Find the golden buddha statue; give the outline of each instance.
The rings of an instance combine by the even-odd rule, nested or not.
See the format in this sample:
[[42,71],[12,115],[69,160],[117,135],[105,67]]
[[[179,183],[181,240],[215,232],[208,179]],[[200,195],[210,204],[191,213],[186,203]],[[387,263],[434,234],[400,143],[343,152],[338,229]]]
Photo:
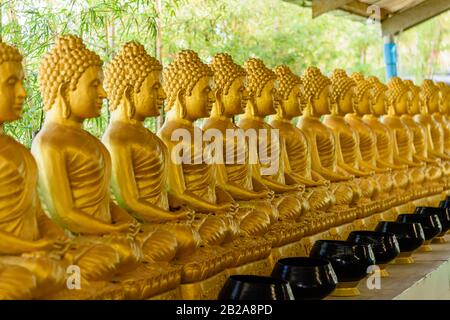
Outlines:
[[[373,110],[372,87],[371,83],[358,73],[355,73],[351,75],[356,84],[356,89],[354,103],[355,113],[346,115],[347,122],[358,132],[360,149],[363,160],[373,169],[377,172],[378,179],[380,186],[380,193],[391,198],[386,201],[385,209],[391,208],[394,202],[403,202],[408,200],[408,197],[395,199],[390,193],[395,183],[399,187],[406,187],[407,184],[404,175],[397,175],[393,180],[392,169],[390,166],[386,166],[385,160],[382,160],[380,154],[378,153],[377,132],[376,128],[372,128],[367,122],[363,120],[364,116],[372,114]],[[380,141],[380,147],[384,143]],[[378,103],[381,105],[381,101]]]
[[439,89],[439,113],[433,114],[433,118],[440,123],[443,129],[444,135],[444,148],[445,154],[450,155],[450,123],[449,119],[450,109],[450,87],[446,83],[440,82],[435,83]]
[[[371,87],[371,96],[370,105],[371,113],[363,115],[363,121],[372,129],[376,136],[376,146],[378,157],[376,162],[378,167],[393,169],[392,180],[393,190],[392,188],[394,202],[393,205],[397,205],[408,202],[409,196],[407,192],[408,184],[409,184],[408,167],[406,164],[396,164],[394,156],[394,143],[392,134],[389,128],[384,124],[382,122],[380,118],[386,114],[386,98],[387,86],[379,81],[377,77],[371,76],[367,80]],[[384,181],[383,183],[390,183],[390,181]]]
[[419,99],[421,112],[414,117],[414,120],[423,125],[428,137],[430,150],[431,154],[442,159],[450,160],[450,157],[445,153],[444,142],[444,131],[438,119],[439,107],[439,89],[432,80],[425,79],[420,88]]
[[[46,115],[44,125],[33,141],[32,152],[36,160],[39,174],[38,186],[40,196],[45,212],[66,231],[72,239],[70,254],[65,255],[66,259],[80,267],[81,275],[90,285],[90,281],[108,281],[113,280],[116,285],[114,298],[143,298],[172,289],[177,286],[180,280],[180,272],[172,268],[156,266],[151,258],[158,256],[151,252],[154,233],[140,228],[138,222],[116,204],[110,197],[111,160],[108,152],[101,142],[82,128],[85,119],[97,117],[100,113],[103,100],[106,96],[102,84],[102,62],[98,55],[86,48],[81,39],[75,36],[69,35],[58,38],[54,47],[43,59],[40,66],[39,79]],[[166,255],[172,256],[171,250],[165,250]]]
[[[223,139],[224,154],[236,160],[227,162],[223,161],[217,166],[219,180],[223,187],[236,199],[241,207],[250,207],[255,211],[240,222],[241,232],[250,227],[255,230],[262,229],[256,225],[269,218],[270,224],[265,227],[265,237],[270,240],[272,247],[278,247],[296,240],[301,236],[301,228],[287,232],[279,232],[284,224],[279,222],[280,213],[276,207],[279,203],[278,199],[274,199],[275,195],[258,170],[253,167],[249,160],[249,151],[248,140],[237,141],[237,134],[243,131],[233,121],[233,116],[242,114],[249,98],[245,85],[246,73],[242,67],[236,64],[228,54],[219,54],[214,57],[210,66],[214,73],[215,85],[215,100],[210,117],[203,123],[203,130],[219,130]],[[225,150],[230,144],[234,147],[231,151]],[[282,217],[287,211],[288,206],[281,213]],[[245,161],[236,161],[241,157]],[[246,231],[248,235],[256,234]],[[286,223],[285,227],[293,228]],[[271,184],[277,186],[276,181]],[[296,238],[291,238],[292,234]]]
[[408,90],[409,96],[409,103],[406,109],[406,114],[401,115],[401,119],[411,131],[413,135],[414,151],[414,159],[427,163],[426,175],[431,183],[437,184],[437,189],[439,190],[440,181],[443,173],[441,167],[440,159],[432,156],[429,150],[428,141],[425,127],[424,127],[419,123],[414,120],[413,116],[420,114],[420,102],[419,100],[420,88],[414,84],[411,80],[403,80],[404,84]]
[[217,179],[219,184],[238,202],[240,207],[252,208],[251,212],[245,216],[241,217],[239,222],[241,233],[251,236],[264,235],[272,224],[277,220],[277,209],[269,202],[273,197],[273,192],[263,185],[252,174],[252,170],[249,164],[247,148],[239,148],[236,135],[227,134],[227,132],[237,132],[239,129],[233,121],[233,116],[241,114],[248,97],[245,85],[246,74],[243,68],[235,63],[228,54],[218,54],[213,57],[210,67],[214,75],[214,91],[215,101],[212,108],[210,117],[205,120],[202,127],[203,131],[217,130],[221,133],[223,150],[223,155],[229,156],[226,149],[228,145],[233,144],[233,150],[228,152],[236,159],[244,157],[244,162],[234,161],[227,163],[224,156],[217,164]]
[[371,85],[360,73],[354,73],[350,76],[355,82],[355,93],[353,101],[354,112],[346,114],[345,118],[348,124],[357,132],[359,139],[359,144],[360,152],[366,168],[370,169],[377,173],[385,173],[390,171],[390,168],[381,168],[377,162],[379,155],[377,154],[376,135],[374,132],[362,119],[364,115],[371,114]]
[[105,85],[110,101],[111,120],[102,140],[111,154],[112,166],[112,175],[111,184],[113,193],[119,204],[138,220],[143,222],[143,229],[153,230],[152,240],[146,243],[149,258],[159,262],[164,261],[183,266],[181,283],[202,280],[225,269],[227,261],[226,257],[215,256],[200,250],[201,240],[199,233],[189,220],[194,213],[188,208],[170,208],[167,186],[168,154],[164,143],[153,133],[144,127],[143,121],[148,117],[156,117],[166,97],[160,81],[162,67],[159,61],[148,55],[141,43],[131,42],[125,45],[106,67],[105,76]]
[[203,136],[203,131],[193,123],[197,120],[208,117],[214,100],[214,96],[210,84],[213,73],[209,67],[201,61],[197,54],[190,50],[182,50],[176,57],[163,71],[163,85],[168,98],[166,119],[158,134],[167,147],[169,155],[168,168],[168,179],[169,193],[174,207],[184,205],[196,211],[194,225],[198,229],[203,245],[212,247],[216,253],[222,253],[227,259],[228,267],[232,268],[267,257],[270,252],[270,243],[260,238],[249,241],[245,237],[251,235],[260,235],[264,233],[270,223],[270,218],[264,213],[258,216],[259,221],[248,220],[243,223],[241,233],[240,224],[250,213],[255,219],[254,208],[241,206],[222,186],[216,178],[218,170],[213,158],[208,151],[208,145]]
[[24,73],[22,65],[22,57],[17,49],[0,41],[0,173],[0,299],[23,299],[42,298],[51,293],[63,289],[65,282],[65,267],[61,260],[64,243],[57,237],[58,231],[43,213],[40,204],[37,192],[37,170],[35,162],[28,149],[7,135],[3,129],[4,123],[20,119],[23,105],[26,95],[23,85]]
[[333,131],[320,121],[320,117],[330,113],[331,82],[317,67],[308,67],[305,71],[302,77],[302,81],[304,90],[303,94],[306,105],[299,119],[297,126],[304,134],[310,147],[311,157],[311,166],[312,170],[325,179],[331,181],[331,191],[333,192],[336,202],[336,207],[341,210],[336,216],[338,224],[353,221],[357,216],[359,211],[355,208],[361,196],[361,191],[358,186],[354,181],[354,176],[348,173],[338,166],[335,141]]
[[438,114],[439,110],[439,89],[432,80],[425,79],[420,88],[419,99],[420,109],[420,113],[414,116],[414,120],[424,128],[427,139],[428,153],[430,157],[441,159],[441,167],[443,171],[444,179],[445,189],[449,189],[450,165],[450,156],[445,151],[445,147],[444,136],[445,138],[444,128],[438,120],[439,118]]
[[413,133],[405,123],[401,120],[400,116],[406,113],[409,102],[408,90],[400,78],[394,77],[389,80],[386,99],[387,105],[387,113],[383,118],[383,123],[391,130],[394,143],[394,157],[397,163],[408,165],[409,171],[410,191],[413,197],[418,198],[425,196],[427,192],[426,188],[417,187],[426,181],[425,170],[426,163],[421,161],[414,157],[415,152],[414,148]]
[[305,195],[310,205],[311,210],[320,212],[321,219],[326,221],[325,229],[327,229],[335,224],[334,212],[323,214],[327,211],[332,210],[335,200],[334,196],[329,189],[330,182],[321,177],[318,173],[314,172],[311,167],[311,159],[308,142],[303,132],[295,126],[292,120],[301,115],[301,105],[302,101],[301,86],[301,78],[292,73],[288,66],[283,65],[275,68],[274,71],[277,77],[279,98],[275,105],[277,113],[272,118],[270,124],[272,127],[278,129],[283,138],[285,153],[284,169],[295,181],[306,186]]
[[[262,183],[275,192],[274,202],[280,214],[281,220],[301,221],[306,223],[307,227],[306,234],[313,234],[327,228],[328,222],[316,212],[311,211],[309,202],[304,193],[304,185],[289,172],[285,171],[289,160],[286,156],[286,149],[284,137],[280,135],[278,130],[265,121],[265,117],[276,114],[275,103],[278,99],[278,93],[275,88],[276,82],[276,76],[274,72],[266,67],[261,59],[248,59],[244,66],[247,73],[247,87],[249,95],[244,114],[239,117],[238,126],[246,132],[252,131],[257,132],[257,139],[258,149],[254,151],[257,155],[257,163],[253,165],[254,175],[259,177]],[[298,226],[286,224],[285,228],[294,229],[290,231],[286,230],[282,233],[294,233],[301,235],[294,230],[301,230]],[[276,167],[276,170],[267,171],[268,166]],[[270,153],[270,161],[263,160]]]
[[380,187],[376,179],[373,178],[374,172],[370,165],[366,164],[362,159],[359,146],[359,137],[357,132],[345,121],[345,115],[354,113],[353,105],[355,82],[348,76],[344,70],[335,69],[330,79],[332,86],[331,96],[334,105],[330,114],[324,116],[322,122],[332,129],[335,138],[338,168],[339,167],[358,178],[355,180],[360,185],[361,191],[361,197],[360,201],[364,206],[361,215],[366,216],[371,214],[378,210],[381,203],[378,200]]

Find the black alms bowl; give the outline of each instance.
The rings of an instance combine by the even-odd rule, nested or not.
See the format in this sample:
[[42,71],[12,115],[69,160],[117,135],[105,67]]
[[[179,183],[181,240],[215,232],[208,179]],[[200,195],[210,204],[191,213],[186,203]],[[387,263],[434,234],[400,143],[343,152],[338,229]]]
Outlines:
[[419,223],[406,223],[387,221],[380,221],[375,230],[381,232],[389,232],[395,234],[400,247],[401,252],[412,252],[419,248],[425,241],[425,237],[423,229]]
[[314,244],[310,253],[310,257],[315,258],[325,259],[329,260],[337,276],[339,283],[344,282],[357,282],[364,278],[367,274],[369,267],[375,264],[375,257],[370,245],[353,243],[349,241],[329,240],[318,240]]
[[395,235],[393,233],[372,231],[352,231],[349,235],[347,240],[353,242],[363,244],[367,244],[371,245],[373,252],[375,256],[376,264],[381,265],[387,264],[396,258],[400,253],[400,247]]
[[439,219],[438,215],[434,214],[399,214],[396,222],[409,223],[420,223],[424,231],[426,241],[430,241],[437,236],[442,232],[442,226]]
[[270,277],[247,275],[233,275],[230,276],[219,294],[219,300],[294,300],[294,298],[289,282],[285,280]]
[[420,214],[434,214],[438,215],[441,224],[442,230],[438,237],[443,237],[450,228],[450,210],[445,207],[416,207],[415,212],[415,213]]
[[325,298],[328,295],[336,288],[337,282],[337,278],[332,266],[328,260],[305,257],[290,257],[281,259],[276,263],[272,272],[271,276],[277,278],[285,280],[289,282],[296,300],[317,300]]

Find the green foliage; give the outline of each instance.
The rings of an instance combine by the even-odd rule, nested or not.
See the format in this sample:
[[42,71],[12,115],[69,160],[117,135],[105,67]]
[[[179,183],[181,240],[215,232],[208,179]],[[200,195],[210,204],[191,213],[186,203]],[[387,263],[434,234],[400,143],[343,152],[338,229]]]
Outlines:
[[[238,63],[243,63],[250,57],[262,58],[270,68],[285,63],[300,75],[307,66],[316,65],[327,74],[336,68],[343,68],[350,72],[356,71],[377,76],[384,80],[383,43],[378,25],[370,25],[349,18],[347,14],[338,13],[326,14],[312,21],[310,9],[279,0],[162,0],[162,10],[159,16],[155,0],[38,0],[0,0],[0,33],[5,41],[18,45],[25,58],[27,99],[22,120],[5,125],[5,130],[29,147],[34,133],[39,130],[43,122],[42,102],[37,81],[37,72],[40,59],[53,43],[55,37],[61,34],[72,33],[82,36],[88,47],[95,50],[107,63],[124,42],[134,40],[141,42],[152,55],[157,55],[158,36],[161,44],[161,57],[163,64],[167,64],[179,50],[187,48],[195,50],[207,63],[217,52],[229,52]],[[450,49],[450,14],[445,14],[401,35],[399,39],[400,75],[413,77],[417,81],[448,69],[450,65],[450,60],[447,56]],[[85,127],[99,138],[110,119],[106,102],[101,117],[87,121]],[[148,119],[145,124],[152,130],[156,130],[156,119]]]

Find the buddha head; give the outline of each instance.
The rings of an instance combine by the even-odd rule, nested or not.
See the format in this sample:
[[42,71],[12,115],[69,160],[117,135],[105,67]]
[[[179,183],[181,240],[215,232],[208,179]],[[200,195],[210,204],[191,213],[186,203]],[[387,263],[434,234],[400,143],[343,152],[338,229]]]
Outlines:
[[17,48],[7,45],[0,40],[0,123],[17,120],[21,117],[22,110],[25,98],[26,98],[26,93],[23,85],[24,73],[22,65],[22,57]]
[[246,88],[246,72],[241,66],[235,63],[230,55],[225,53],[220,53],[215,55],[210,65],[210,67],[214,74],[214,81],[215,85],[214,89],[215,101],[212,113],[213,116],[221,116],[223,115],[229,118],[243,113],[249,97]]
[[386,102],[386,94],[388,87],[384,84],[375,76],[367,77],[367,81],[371,84],[371,108],[373,116],[381,116],[387,113]]
[[312,116],[317,117],[330,113],[331,82],[329,78],[323,75],[320,70],[316,67],[308,67],[304,72],[302,79],[304,91],[304,95],[306,106],[305,111]]
[[450,113],[450,88],[446,83],[442,82],[437,82],[436,84],[439,89],[440,93],[439,105],[439,109],[441,114],[446,115]]
[[301,84],[301,78],[294,74],[289,67],[282,65],[275,68],[274,71],[276,75],[279,86],[278,91],[278,99],[275,104],[276,106],[278,117],[289,120],[301,115],[301,105],[302,101]]
[[163,87],[168,97],[166,106],[166,110],[172,116],[190,121],[194,121],[209,116],[213,105],[215,101],[212,87],[213,73],[209,66],[203,63],[200,59],[197,53],[191,50],[182,50],[177,54],[175,58],[163,71]]
[[247,88],[249,95],[249,103],[247,103],[247,112],[256,117],[263,117],[277,113],[274,107],[274,100],[278,98],[275,86],[276,84],[276,76],[274,72],[265,66],[265,65],[261,59],[251,58],[245,62],[244,68],[247,74]]
[[371,114],[371,87],[370,82],[366,80],[362,74],[358,73],[353,73],[351,77],[356,83],[355,90],[355,96],[353,100],[355,113],[360,116],[368,114]]
[[349,113],[354,113],[353,101],[355,93],[355,84],[354,80],[350,78],[344,70],[340,69],[335,69],[330,77],[332,86],[332,100],[335,105],[335,110],[332,112],[342,116],[343,116]]
[[87,118],[94,118],[101,114],[102,101],[107,97],[102,84],[103,79],[102,68],[102,62],[99,56],[95,53],[87,48],[79,37],[72,35],[66,35],[58,38],[53,48],[45,55],[40,64],[39,73],[39,81],[41,93],[44,101],[44,110],[58,115],[65,119],[69,119],[80,122]]
[[409,92],[408,88],[404,83],[399,77],[394,77],[389,80],[388,84],[387,97],[386,95],[387,102],[387,106],[388,114],[393,115],[402,115],[407,113],[410,102],[409,96]]
[[145,48],[140,44],[136,42],[129,42],[124,45],[119,52],[108,64],[105,69],[105,86],[109,100],[109,107],[112,114],[117,113],[131,119],[142,121],[147,117],[153,117],[158,116],[166,96],[161,83],[161,77],[162,67],[159,61],[147,54]]
[[413,81],[409,80],[404,80],[404,83],[407,87],[409,91],[410,95],[410,101],[409,108],[407,108],[408,114],[413,115],[420,114],[421,112],[421,107],[419,99],[420,91],[420,87],[416,86]]
[[433,114],[434,113],[439,112],[439,89],[432,80],[428,79],[424,80],[421,86],[420,99],[421,103],[423,106],[423,108],[427,110],[429,114]]

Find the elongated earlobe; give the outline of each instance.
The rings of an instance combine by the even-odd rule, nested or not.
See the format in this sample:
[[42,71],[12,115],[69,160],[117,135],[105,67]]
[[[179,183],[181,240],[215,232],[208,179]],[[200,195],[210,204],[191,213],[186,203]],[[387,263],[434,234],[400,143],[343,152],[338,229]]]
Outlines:
[[286,116],[286,112],[284,108],[284,105],[281,99],[276,102],[277,108],[277,112],[280,118],[284,119]]
[[222,95],[222,89],[218,88],[220,89],[215,90],[214,95],[215,99],[216,111],[218,114],[218,116],[222,116],[225,112],[225,109],[223,104]]
[[135,105],[132,96],[132,89],[129,87],[127,87],[124,94],[124,105],[127,117],[132,120],[134,116],[136,111]]
[[67,100],[66,95],[66,91],[67,85],[65,84],[61,84],[58,89],[58,94],[60,101],[62,116],[64,119],[68,119],[70,117],[71,113],[71,108],[68,101]]
[[180,118],[184,119],[186,117],[187,113],[185,99],[185,91],[183,90],[179,90],[177,94],[176,103],[175,107],[176,107],[177,116]]

